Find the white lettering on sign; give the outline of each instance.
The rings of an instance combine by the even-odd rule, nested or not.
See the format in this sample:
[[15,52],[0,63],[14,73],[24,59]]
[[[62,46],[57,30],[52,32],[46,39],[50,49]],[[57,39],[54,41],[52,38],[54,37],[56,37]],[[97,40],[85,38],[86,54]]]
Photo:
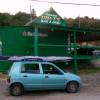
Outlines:
[[44,23],[48,23],[48,20],[45,20],[41,19],[41,22]]
[[61,20],[60,17],[59,19],[57,15],[46,13],[48,14],[46,14],[42,16],[41,17],[41,23],[56,24],[61,24]]
[[[35,36],[35,33],[33,32],[28,31],[28,32],[25,31],[21,33],[23,34],[21,35],[26,36]],[[46,33],[38,33],[38,36],[41,37],[48,37],[48,34]]]

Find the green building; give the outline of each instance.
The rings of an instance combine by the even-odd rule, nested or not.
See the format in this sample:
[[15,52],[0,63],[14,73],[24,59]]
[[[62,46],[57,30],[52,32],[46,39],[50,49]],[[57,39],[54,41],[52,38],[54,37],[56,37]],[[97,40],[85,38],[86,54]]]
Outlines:
[[[70,56],[74,58],[75,72],[77,69],[77,60],[80,59],[97,59],[93,56],[87,55],[78,55],[77,52],[77,48],[89,48],[100,49],[100,46],[93,46],[95,45],[90,46],[87,44],[91,42],[89,41],[95,41],[87,39],[86,33],[87,34],[89,34],[94,33],[99,35],[100,37],[100,30],[86,29],[75,28],[71,28],[67,27],[67,23],[57,14],[53,8],[50,8],[49,10],[45,12],[40,16],[33,20],[29,22],[24,26],[20,26],[0,27],[0,55],[13,56],[23,56],[27,55],[40,56]],[[11,62],[0,61],[0,71],[3,71],[8,69],[11,63]],[[84,39],[79,39],[84,36],[86,38]],[[82,45],[85,41],[86,45]],[[73,54],[70,52],[74,52]]]
[[[64,21],[53,9],[54,8],[49,8],[51,9],[44,13],[43,14],[32,21],[28,22],[25,26],[20,26],[0,27],[0,55],[9,56],[23,56],[27,55],[40,56],[65,56],[67,52],[65,47],[67,39],[65,30],[62,30],[58,28],[61,27],[66,27],[66,23]],[[11,62],[4,61],[0,61],[0,71],[3,71],[7,69]],[[56,28],[58,29],[53,29]]]

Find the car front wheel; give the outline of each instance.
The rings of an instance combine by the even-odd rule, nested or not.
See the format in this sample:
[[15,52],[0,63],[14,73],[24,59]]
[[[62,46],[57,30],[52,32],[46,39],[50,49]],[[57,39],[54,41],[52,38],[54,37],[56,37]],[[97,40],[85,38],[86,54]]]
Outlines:
[[79,90],[79,86],[77,82],[73,81],[72,81],[68,83],[66,89],[68,93],[75,93]]
[[22,86],[19,84],[15,84],[11,86],[10,89],[10,94],[13,96],[19,96],[23,94],[23,90],[24,90]]

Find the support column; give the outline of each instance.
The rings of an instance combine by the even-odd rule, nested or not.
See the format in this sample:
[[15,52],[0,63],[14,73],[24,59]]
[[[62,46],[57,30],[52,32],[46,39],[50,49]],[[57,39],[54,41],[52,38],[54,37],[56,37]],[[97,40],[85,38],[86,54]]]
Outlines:
[[75,50],[77,50],[76,37],[76,32],[74,32],[74,73],[77,73],[78,69],[77,64],[77,51]]
[[67,54],[70,55],[71,53],[71,34],[69,32],[68,34],[67,37],[68,35],[67,42]]
[[34,56],[38,56],[38,28],[39,27],[35,26],[35,30],[34,37]]

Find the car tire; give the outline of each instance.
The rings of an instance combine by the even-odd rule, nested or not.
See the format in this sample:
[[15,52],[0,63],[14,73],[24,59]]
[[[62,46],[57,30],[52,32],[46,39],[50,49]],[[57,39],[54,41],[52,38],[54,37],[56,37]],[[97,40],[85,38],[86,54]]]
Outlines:
[[10,95],[15,96],[21,96],[23,94],[24,90],[23,86],[19,84],[13,84],[10,88]]
[[79,86],[78,82],[72,81],[68,83],[66,89],[67,92],[70,93],[75,93],[79,90]]

